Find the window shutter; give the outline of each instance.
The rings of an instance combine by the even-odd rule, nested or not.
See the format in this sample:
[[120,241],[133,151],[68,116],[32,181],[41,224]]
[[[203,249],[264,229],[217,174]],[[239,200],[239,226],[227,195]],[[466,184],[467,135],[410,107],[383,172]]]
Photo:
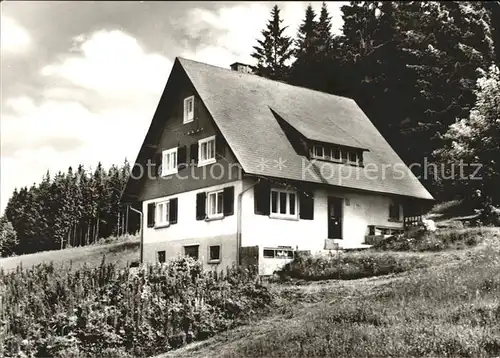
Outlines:
[[190,149],[190,162],[191,162],[196,165],[198,162],[198,142],[191,144]]
[[300,219],[313,220],[314,218],[314,200],[313,193],[311,192],[306,192],[307,195],[301,192],[300,195],[299,199],[300,213]]
[[221,134],[220,133],[216,135],[215,140],[215,148],[217,157],[222,158],[225,156],[225,142]]
[[232,186],[224,188],[223,195],[223,210],[224,216],[229,216],[234,214],[234,186]]
[[254,206],[255,214],[260,215],[270,215],[270,187],[267,181],[263,180],[257,184],[254,188]]
[[161,176],[162,157],[162,152],[157,152],[154,157],[153,160],[154,161],[157,175]]
[[206,215],[206,193],[204,192],[202,193],[198,193],[196,199],[196,220],[201,220],[205,219]]
[[174,198],[169,200],[169,224],[175,224],[177,223],[178,213],[178,198]]
[[155,203],[149,203],[147,207],[147,227],[154,227],[155,223]]
[[179,147],[177,151],[177,163],[178,171],[187,167],[186,163],[187,161],[187,147],[185,146],[181,146],[183,147]]

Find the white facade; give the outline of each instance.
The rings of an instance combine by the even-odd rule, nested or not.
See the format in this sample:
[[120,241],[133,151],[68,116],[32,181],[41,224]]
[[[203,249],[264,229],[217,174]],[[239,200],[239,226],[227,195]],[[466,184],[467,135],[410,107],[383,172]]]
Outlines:
[[[327,208],[328,196],[342,198],[342,239],[336,241],[341,248],[361,248],[368,233],[368,225],[376,225],[396,227],[403,227],[402,212],[400,210],[400,222],[389,221],[389,207],[392,202],[391,197],[372,193],[361,193],[338,189],[317,189],[314,193],[314,220],[274,218],[266,215],[256,215],[254,211],[254,194],[253,185],[256,180],[244,179],[221,185],[201,189],[170,196],[178,198],[178,222],[168,227],[160,228],[148,228],[144,222],[144,260],[151,262],[156,260],[156,251],[165,250],[167,259],[183,254],[183,245],[199,245],[199,258],[210,267],[219,269],[237,263],[238,251],[238,215],[241,215],[241,247],[259,246],[259,266],[261,274],[271,274],[276,268],[291,260],[284,258],[264,258],[263,251],[268,248],[290,247],[295,250],[308,250],[314,253],[324,250],[325,241],[328,237],[328,215]],[[234,186],[234,215],[211,221],[196,220],[196,193],[222,189],[229,186]],[[208,264],[208,250],[211,245],[221,245],[221,260],[215,264]],[[147,211],[147,205],[152,202],[159,202],[170,197],[165,197],[143,202],[143,212]],[[238,197],[242,190],[241,213],[238,203]]]

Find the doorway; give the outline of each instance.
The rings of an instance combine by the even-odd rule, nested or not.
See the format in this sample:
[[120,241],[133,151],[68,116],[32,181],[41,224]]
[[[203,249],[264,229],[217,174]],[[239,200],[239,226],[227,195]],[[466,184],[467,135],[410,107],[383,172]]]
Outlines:
[[333,239],[342,239],[342,205],[343,199],[334,197],[328,197],[328,238]]

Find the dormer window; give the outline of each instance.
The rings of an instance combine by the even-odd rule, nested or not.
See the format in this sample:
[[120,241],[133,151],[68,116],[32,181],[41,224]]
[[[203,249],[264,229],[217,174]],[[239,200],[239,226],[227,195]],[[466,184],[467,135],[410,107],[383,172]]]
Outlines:
[[319,159],[323,159],[324,157],[324,150],[323,146],[317,145],[316,144],[313,148],[314,157]]
[[183,123],[185,124],[193,121],[194,119],[194,96],[191,96],[184,99],[184,112]]
[[339,148],[335,147],[331,149],[331,159],[334,161],[340,161],[341,157],[341,153]]
[[310,154],[311,154],[311,158],[330,161],[335,162],[344,163],[352,165],[363,165],[362,157],[363,153],[359,150],[344,147],[340,147],[333,145],[328,145],[314,144],[311,149]]

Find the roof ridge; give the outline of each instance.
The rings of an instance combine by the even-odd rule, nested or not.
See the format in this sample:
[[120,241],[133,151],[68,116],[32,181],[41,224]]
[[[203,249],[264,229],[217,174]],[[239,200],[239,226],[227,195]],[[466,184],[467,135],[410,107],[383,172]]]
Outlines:
[[355,101],[353,98],[334,94],[313,89],[302,86],[296,85],[291,84],[284,81],[279,80],[275,80],[265,77],[254,74],[248,73],[238,72],[231,69],[226,68],[195,60],[190,59],[183,57],[177,56],[176,59],[183,60],[193,62],[207,66],[213,67],[218,69],[227,71],[233,73],[237,73],[241,75],[249,75],[256,76],[261,79],[275,83],[279,83],[296,88],[299,88],[329,96]]

